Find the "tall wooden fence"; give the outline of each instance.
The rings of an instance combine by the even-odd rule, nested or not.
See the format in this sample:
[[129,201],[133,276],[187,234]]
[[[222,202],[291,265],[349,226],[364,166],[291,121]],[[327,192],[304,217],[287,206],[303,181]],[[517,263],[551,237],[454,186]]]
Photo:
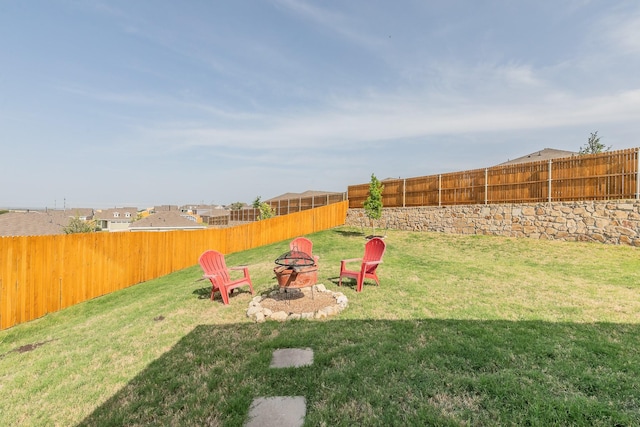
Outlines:
[[39,236],[0,237],[0,330],[29,321],[84,301],[116,291],[196,264],[200,254],[207,249],[215,249],[223,253],[233,253],[334,227],[346,223],[347,201],[314,209],[229,228],[192,231],[97,233]]
[[[345,193],[333,193],[314,196],[302,197],[265,202],[271,206],[276,216],[290,214],[329,205],[334,203],[338,203],[347,199]],[[229,221],[254,221],[258,220],[260,213],[259,209],[251,208],[230,211]]]
[[[467,171],[403,179],[385,180],[382,201],[384,207],[437,206],[451,205],[478,204],[527,203],[560,201],[634,199],[640,197],[640,184],[639,149],[635,148],[597,154],[583,155],[536,162],[507,165]],[[362,208],[369,192],[369,183],[348,186],[349,208]]]

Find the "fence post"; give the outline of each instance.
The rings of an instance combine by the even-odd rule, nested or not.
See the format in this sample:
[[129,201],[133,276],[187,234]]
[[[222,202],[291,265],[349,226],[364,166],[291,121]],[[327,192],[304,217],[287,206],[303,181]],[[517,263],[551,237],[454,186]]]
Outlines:
[[552,159],[549,159],[548,166],[548,203],[550,204],[552,201]]
[[640,197],[640,150],[636,151],[637,160],[636,181],[636,199],[637,201]]
[[439,174],[438,177],[438,205],[440,208],[441,204],[441,174]]
[[488,203],[488,168],[485,168],[485,205],[489,204]]
[[406,207],[406,179],[403,179],[403,189],[402,206],[403,208]]

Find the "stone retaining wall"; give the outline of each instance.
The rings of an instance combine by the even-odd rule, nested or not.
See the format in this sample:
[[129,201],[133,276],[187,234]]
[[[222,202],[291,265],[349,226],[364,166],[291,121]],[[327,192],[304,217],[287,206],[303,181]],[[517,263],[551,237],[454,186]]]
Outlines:
[[[478,234],[574,241],[589,241],[613,244],[640,246],[640,201],[634,200],[612,201],[559,202],[551,203],[494,205],[474,205],[435,207],[383,208],[383,217],[377,223],[376,227],[381,228],[416,231],[426,231],[461,234]],[[348,209],[346,224],[352,226],[370,226],[363,209]]]

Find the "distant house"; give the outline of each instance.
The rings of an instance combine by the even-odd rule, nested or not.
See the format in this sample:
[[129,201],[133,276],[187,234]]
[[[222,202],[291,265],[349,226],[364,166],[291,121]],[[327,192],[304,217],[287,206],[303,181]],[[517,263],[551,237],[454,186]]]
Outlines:
[[66,209],[62,211],[58,211],[54,210],[55,211],[48,210],[48,212],[58,212],[65,216],[69,218],[78,218],[83,221],[88,221],[92,220],[95,212],[92,208],[72,208],[70,209]]
[[184,205],[179,209],[186,217],[190,216],[194,218],[196,222],[202,222],[208,224],[210,218],[218,217],[229,216],[229,211],[220,205]]
[[224,206],[220,205],[209,205],[200,204],[196,205],[185,205],[180,207],[179,210],[184,213],[189,213],[196,214],[200,216],[205,216],[209,215],[212,211],[216,211],[225,210]]
[[0,215],[0,236],[25,236],[48,235],[64,234],[64,229],[73,218],[77,217],[85,221],[93,219],[93,210],[82,208],[80,209],[54,210],[32,211],[10,212]]
[[147,217],[134,222],[128,227],[129,231],[161,231],[184,230],[200,230],[206,228],[205,226],[196,222],[193,216],[188,214],[184,214],[177,210],[173,210],[171,211],[164,211],[155,213]]
[[242,209],[250,207],[247,203],[243,202],[235,202],[229,205],[222,207],[227,210],[231,210],[235,208],[236,210],[238,209]]
[[225,226],[229,225],[231,212],[230,210],[220,207],[214,207],[210,209],[198,209],[198,214],[201,218],[203,223],[207,224],[211,226]]
[[99,227],[104,231],[115,232],[126,231],[129,229],[129,225],[137,218],[137,208],[133,207],[123,207],[121,208],[117,208],[101,210],[97,210],[94,214],[94,219]]
[[570,151],[554,149],[550,148],[544,148],[544,149],[521,157],[501,163],[497,166],[517,164],[541,161],[547,161],[551,159],[563,158],[575,156],[580,153]]

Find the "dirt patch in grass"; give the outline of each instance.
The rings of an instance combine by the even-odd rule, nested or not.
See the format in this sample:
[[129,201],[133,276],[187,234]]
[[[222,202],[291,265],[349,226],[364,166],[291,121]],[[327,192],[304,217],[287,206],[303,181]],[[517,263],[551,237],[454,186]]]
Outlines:
[[47,340],[47,341],[24,345],[12,350],[7,353],[0,355],[0,359],[10,353],[17,353],[21,354],[25,353],[30,352],[50,342],[55,341],[53,340]]

